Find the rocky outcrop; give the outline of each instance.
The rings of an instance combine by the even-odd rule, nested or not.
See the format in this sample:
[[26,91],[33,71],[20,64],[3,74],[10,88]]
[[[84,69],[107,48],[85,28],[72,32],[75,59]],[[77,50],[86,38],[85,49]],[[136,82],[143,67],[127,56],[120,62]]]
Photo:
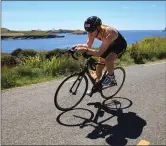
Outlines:
[[7,36],[3,35],[1,37],[2,41],[4,39],[40,39],[53,38],[62,38],[66,36],[52,35],[32,35],[24,36],[26,35],[22,36],[9,36],[5,35]]
[[84,35],[88,33],[86,31],[76,30],[78,31],[73,31],[72,34],[77,35]]

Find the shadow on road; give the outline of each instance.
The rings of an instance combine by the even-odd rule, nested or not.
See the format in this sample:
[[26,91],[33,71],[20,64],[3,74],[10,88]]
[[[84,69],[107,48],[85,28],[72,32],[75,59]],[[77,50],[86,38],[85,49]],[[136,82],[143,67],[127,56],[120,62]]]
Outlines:
[[109,136],[105,139],[107,143],[113,146],[123,146],[127,144],[127,140],[126,138],[134,139],[138,138],[141,134],[144,126],[146,125],[146,121],[141,118],[133,112],[129,112],[127,113],[119,113],[117,116],[117,121],[118,121],[117,125],[113,126],[111,126],[107,124],[99,124],[98,126],[94,126],[94,130],[86,136],[88,137],[86,138],[95,139],[100,138],[104,138],[107,136]]
[[[96,102],[86,104],[88,105],[93,105],[97,110],[96,114],[95,114],[91,111],[88,109],[81,108],[77,108],[64,112],[61,113],[57,118],[57,122],[62,125],[67,126],[78,126],[81,128],[83,128],[87,126],[93,126],[94,130],[87,135],[87,138],[94,139],[101,138],[105,138],[106,142],[110,145],[115,146],[123,146],[127,144],[127,138],[131,139],[135,139],[139,137],[143,131],[143,127],[146,125],[146,121],[139,116],[135,113],[133,112],[123,113],[123,109],[126,108],[121,106],[124,103],[122,103],[116,99],[117,100],[112,100],[112,103],[107,103],[106,105],[106,100],[102,102],[104,103]],[[67,117],[67,113],[71,112],[75,112],[75,113],[71,115],[74,118],[73,121],[79,121],[79,123],[75,124],[71,124],[63,122],[61,119],[63,115],[66,119]],[[109,120],[114,117],[117,117],[117,124],[112,126],[107,124],[102,124],[105,122]],[[108,113],[112,115],[102,121],[98,122],[99,117],[104,117],[104,113]],[[79,110],[83,112],[84,111],[88,112],[90,116],[88,117],[89,118],[78,115],[79,114]],[[117,97],[120,99],[125,99],[129,101],[129,103],[126,107],[130,107],[132,104],[131,100],[130,100],[126,98]],[[71,122],[72,120],[70,119],[71,120],[66,120]]]

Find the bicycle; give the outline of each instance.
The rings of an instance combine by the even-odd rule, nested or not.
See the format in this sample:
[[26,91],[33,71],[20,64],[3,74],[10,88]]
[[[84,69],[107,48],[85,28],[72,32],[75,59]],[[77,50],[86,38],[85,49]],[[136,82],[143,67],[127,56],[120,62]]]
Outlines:
[[[88,80],[87,75],[92,83],[92,87],[91,92],[89,95],[91,98],[94,93],[99,92],[104,99],[112,98],[114,96],[119,92],[123,85],[125,80],[126,75],[125,70],[121,67],[115,67],[114,69],[114,73],[116,81],[116,83],[115,84],[107,87],[103,87],[101,83],[105,78],[108,72],[105,70],[99,82],[96,83],[94,78],[91,76],[89,68],[92,70],[96,70],[96,65],[105,65],[104,63],[100,63],[95,60],[92,56],[85,53],[83,53],[82,56],[86,59],[85,64],[83,68],[80,72],[72,74],[64,79],[60,84],[57,89],[54,96],[54,103],[57,109],[61,110],[62,111],[67,111],[72,109],[78,105],[83,99],[85,96],[88,89]],[[62,106],[66,106],[67,102],[69,102],[69,97],[67,97],[67,101],[63,99],[64,104],[63,102],[61,106],[58,98],[59,96],[61,100],[62,98],[60,95],[61,89],[63,89],[62,92],[63,95],[66,94],[64,90],[67,89],[67,92],[70,94],[75,96],[75,97],[81,95],[81,97],[79,98],[77,97],[76,100],[73,99],[74,97],[72,97],[72,104],[70,107],[64,107]],[[68,50],[69,55],[70,53],[73,59],[78,60],[78,58],[74,55],[76,51],[74,50],[76,46],[75,46]],[[110,87],[113,89],[113,87],[117,87],[116,91],[109,95],[108,92],[104,93],[104,91],[108,91],[105,89],[110,89]],[[78,90],[81,86],[81,89],[82,93],[77,94],[79,90]],[[122,73],[121,74],[121,76],[119,78],[117,73],[118,72]],[[121,82],[117,82],[117,78],[118,79],[120,79]],[[74,101],[77,101],[75,104]],[[68,80],[73,79],[70,81]],[[109,91],[110,92],[112,90],[109,90]],[[71,85],[68,84],[72,83],[71,84]],[[84,87],[84,88],[82,87],[83,85]]]

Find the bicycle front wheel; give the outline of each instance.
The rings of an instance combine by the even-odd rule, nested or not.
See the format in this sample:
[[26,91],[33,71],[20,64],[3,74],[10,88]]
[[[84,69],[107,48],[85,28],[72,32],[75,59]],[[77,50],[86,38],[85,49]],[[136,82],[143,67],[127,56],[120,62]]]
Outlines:
[[60,111],[65,111],[73,109],[75,107],[81,102],[85,95],[87,91],[88,87],[88,80],[86,76],[85,75],[81,75],[79,72],[68,77],[63,81],[62,82],[57,89],[54,98],[54,103],[57,109],[62,110]]
[[116,67],[114,70],[115,79],[117,83],[117,84],[112,86],[103,88],[101,92],[101,96],[106,99],[111,98],[117,94],[121,89],[124,83],[126,76],[125,70],[121,67]]

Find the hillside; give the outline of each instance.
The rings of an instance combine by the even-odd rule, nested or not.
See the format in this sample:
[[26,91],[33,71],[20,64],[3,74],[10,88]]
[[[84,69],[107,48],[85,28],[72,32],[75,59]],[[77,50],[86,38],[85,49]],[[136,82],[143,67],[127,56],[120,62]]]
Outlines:
[[10,32],[10,30],[6,28],[1,28],[1,33],[5,33]]
[[[55,29],[51,30],[45,30],[47,31],[39,30],[35,30],[21,31],[16,31],[5,28],[1,28],[1,34],[4,35],[8,35],[6,33],[22,33],[26,35],[36,35],[34,34],[41,35],[47,35],[51,33],[65,33],[80,34],[86,34],[86,31],[82,30],[73,30],[63,29],[53,30]],[[12,34],[14,35],[16,34]]]
[[61,36],[54,34],[54,35],[46,31],[39,30],[23,31],[18,31],[10,30],[5,28],[1,28],[1,39],[32,39],[47,38],[52,38],[63,37],[65,36]]
[[73,31],[72,34],[82,35],[83,34],[87,34],[87,32],[85,31],[79,30],[75,30],[77,31]]

